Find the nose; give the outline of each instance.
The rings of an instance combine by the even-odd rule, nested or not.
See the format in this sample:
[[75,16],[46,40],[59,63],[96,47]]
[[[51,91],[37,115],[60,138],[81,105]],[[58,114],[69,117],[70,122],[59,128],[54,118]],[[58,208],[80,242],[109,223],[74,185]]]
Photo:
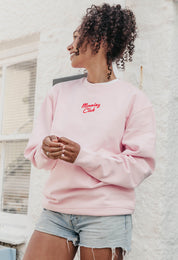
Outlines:
[[69,51],[73,48],[73,44],[71,42],[71,44],[67,46],[67,50]]

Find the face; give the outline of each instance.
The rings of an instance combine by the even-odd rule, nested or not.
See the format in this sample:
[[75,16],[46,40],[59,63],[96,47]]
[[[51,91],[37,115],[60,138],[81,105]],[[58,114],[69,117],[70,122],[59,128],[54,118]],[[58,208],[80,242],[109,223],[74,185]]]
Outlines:
[[76,55],[77,51],[77,44],[79,40],[80,35],[79,30],[80,27],[79,27],[74,31],[73,36],[73,41],[67,48],[68,52],[69,50],[71,62],[71,66],[75,68],[87,68],[88,65],[91,59],[91,49],[89,45],[87,45],[87,50],[84,52],[81,51],[81,48],[79,48],[79,55]]

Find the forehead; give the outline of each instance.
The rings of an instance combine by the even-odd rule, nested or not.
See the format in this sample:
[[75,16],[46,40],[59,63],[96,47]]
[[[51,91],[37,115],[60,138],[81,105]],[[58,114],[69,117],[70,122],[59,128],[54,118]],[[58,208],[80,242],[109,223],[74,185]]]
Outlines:
[[74,31],[73,34],[78,33],[79,33],[80,27],[79,25]]

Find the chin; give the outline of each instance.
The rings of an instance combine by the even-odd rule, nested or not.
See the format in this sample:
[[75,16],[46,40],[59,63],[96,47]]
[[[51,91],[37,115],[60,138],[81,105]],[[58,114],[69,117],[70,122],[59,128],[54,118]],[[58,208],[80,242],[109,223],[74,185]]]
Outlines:
[[85,67],[80,64],[73,62],[71,62],[71,66],[74,68],[83,68]]

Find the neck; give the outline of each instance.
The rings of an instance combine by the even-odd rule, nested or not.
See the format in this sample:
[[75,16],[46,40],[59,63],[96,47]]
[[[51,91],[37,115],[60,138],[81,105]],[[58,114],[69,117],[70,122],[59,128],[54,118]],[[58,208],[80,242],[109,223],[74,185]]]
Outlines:
[[112,71],[111,74],[110,79],[107,78],[108,68],[107,64],[105,59],[102,58],[102,61],[99,56],[97,60],[96,57],[96,55],[93,60],[86,66],[87,72],[88,70],[87,80],[92,83],[98,83],[107,82],[116,79],[116,77],[113,71],[113,67],[111,66]]
[[93,73],[90,71],[88,71],[87,76],[87,80],[91,83],[97,83],[108,82],[112,80],[116,79],[116,77],[113,72],[113,70],[109,79],[107,77],[107,72],[103,73],[97,73],[95,70]]

